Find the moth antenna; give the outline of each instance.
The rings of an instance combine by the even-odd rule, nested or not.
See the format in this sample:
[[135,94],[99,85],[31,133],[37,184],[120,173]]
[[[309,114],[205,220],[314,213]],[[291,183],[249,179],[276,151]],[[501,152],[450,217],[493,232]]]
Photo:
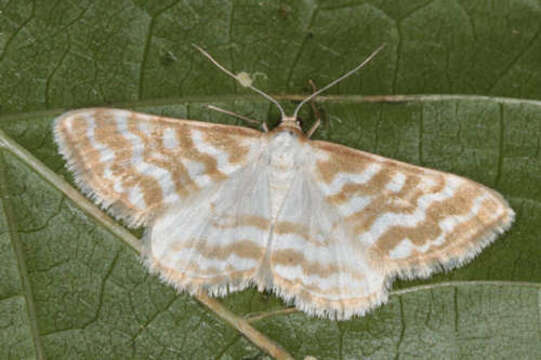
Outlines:
[[286,117],[285,112],[277,100],[276,100],[269,95],[251,85],[251,80],[246,78],[246,73],[240,73],[237,75],[234,74],[219,63],[207,52],[203,49],[195,44],[191,44],[211,61],[211,62],[221,70],[238,81],[241,85],[250,89],[254,91],[273,103],[279,108],[281,115],[282,119]]
[[338,78],[312,94],[300,102],[294,111],[293,118],[296,118],[299,111],[302,106],[315,97],[321,93],[345,79],[356,72],[364,66],[369,62],[385,47],[385,42],[374,51],[360,64],[348,72]]
[[236,117],[249,123],[260,125],[261,125],[264,131],[268,133],[268,128],[265,122],[263,121],[258,121],[239,114],[223,109],[213,105],[208,104],[205,106],[209,109],[226,114],[231,116]]

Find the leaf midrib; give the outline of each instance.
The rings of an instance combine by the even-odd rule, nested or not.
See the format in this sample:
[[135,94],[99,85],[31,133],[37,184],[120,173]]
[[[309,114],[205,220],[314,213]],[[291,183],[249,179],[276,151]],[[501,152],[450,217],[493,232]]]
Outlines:
[[[413,95],[371,95],[367,96],[357,95],[324,95],[316,97],[315,101],[319,103],[331,103],[335,102],[354,103],[403,103],[408,102],[412,103],[446,101],[484,101],[505,104],[519,104],[541,106],[541,100],[526,99],[506,97],[496,97],[481,95],[455,94],[415,94]],[[228,94],[226,95],[192,96],[164,98],[126,102],[112,103],[105,105],[98,105],[98,107],[117,108],[157,107],[178,104],[200,103],[207,104],[236,101],[269,102],[258,95],[246,94]],[[40,117],[53,117],[67,111],[72,108],[55,108],[53,109],[30,111],[18,113],[0,113],[0,122],[18,121],[28,119]],[[292,101],[297,102],[306,98],[310,94],[269,94],[279,101]],[[90,105],[77,108],[95,107]]]

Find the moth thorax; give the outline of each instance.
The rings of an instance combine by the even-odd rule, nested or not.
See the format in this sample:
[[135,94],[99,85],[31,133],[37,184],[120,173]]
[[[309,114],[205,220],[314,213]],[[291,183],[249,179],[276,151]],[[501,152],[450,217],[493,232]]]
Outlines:
[[269,148],[270,174],[269,178],[272,203],[271,205],[273,218],[277,215],[291,185],[295,174],[295,160],[297,151],[297,143],[296,139],[286,132],[280,132],[274,138],[272,144]]

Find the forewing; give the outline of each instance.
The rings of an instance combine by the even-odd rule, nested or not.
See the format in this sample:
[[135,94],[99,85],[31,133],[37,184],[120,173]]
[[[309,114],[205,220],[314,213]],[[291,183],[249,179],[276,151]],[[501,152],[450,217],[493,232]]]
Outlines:
[[256,157],[259,150],[260,132],[240,127],[219,125],[148,115],[124,110],[97,108],[72,111],[57,118],[54,125],[55,140],[70,169],[74,172],[76,181],[82,190],[117,217],[126,220],[129,225],[145,224],[174,205],[185,202],[201,193],[205,189],[222,183]]
[[510,226],[514,218],[514,212],[497,192],[470,180],[451,174],[415,166],[329,143],[316,141],[312,143],[317,159],[314,164],[313,173],[326,204],[340,213],[345,226],[351,230],[352,238],[347,240],[359,244],[366,249],[371,264],[380,269],[389,280],[397,275],[408,278],[415,277],[426,277],[436,270],[453,268],[472,258]]
[[271,211],[267,168],[260,160],[255,162],[235,173],[227,180],[215,186],[206,189],[186,203],[172,208],[155,220],[145,236],[145,247],[143,255],[149,268],[178,289],[193,292],[203,289],[214,295],[222,295],[245,288],[255,279],[263,260],[271,224]]

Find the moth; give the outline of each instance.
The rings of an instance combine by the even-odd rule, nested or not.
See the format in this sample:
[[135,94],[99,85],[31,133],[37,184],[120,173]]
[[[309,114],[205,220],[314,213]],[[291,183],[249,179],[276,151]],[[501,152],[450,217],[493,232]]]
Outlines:
[[270,132],[265,126],[263,132],[251,128],[175,119],[123,110],[100,108],[76,110],[63,114],[54,121],[54,136],[60,150],[82,191],[118,219],[123,219],[130,226],[145,226],[143,260],[150,270],[178,290],[193,293],[205,291],[214,296],[221,296],[255,285],[260,291],[269,290],[308,314],[340,320],[364,313],[386,301],[394,278],[424,278],[436,271],[452,269],[470,260],[510,226],[515,213],[497,192],[466,178],[401,162],[329,142],[312,140],[301,130],[297,113],[306,102],[356,71],[374,57],[381,47],[357,67],[302,101],[291,116],[287,116],[277,101],[253,86],[248,80],[225,69],[203,50],[203,54],[224,71],[277,105],[282,115],[281,123]]

